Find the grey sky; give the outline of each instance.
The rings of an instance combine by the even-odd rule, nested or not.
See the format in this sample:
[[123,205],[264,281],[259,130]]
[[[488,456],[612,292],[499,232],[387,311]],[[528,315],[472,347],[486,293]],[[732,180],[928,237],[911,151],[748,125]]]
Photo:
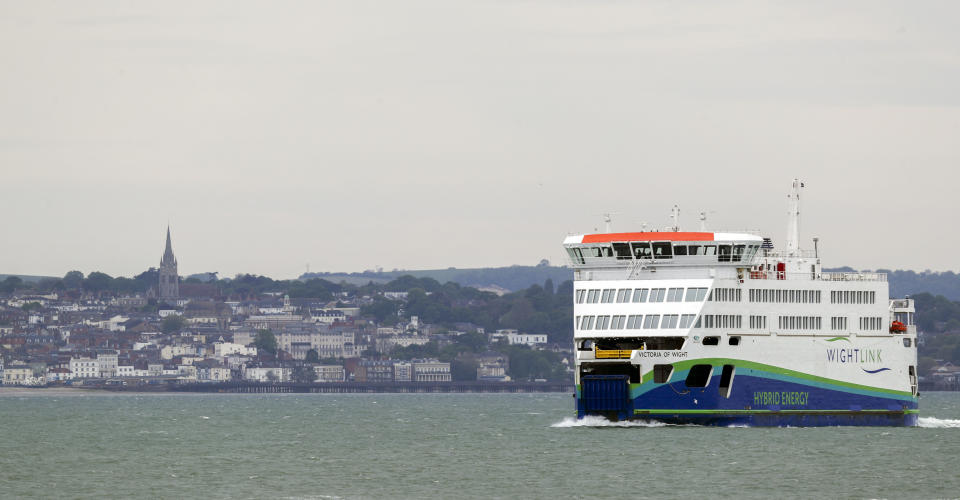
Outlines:
[[672,204],[679,203],[687,228],[697,228],[696,211],[709,209],[711,229],[759,228],[782,244],[786,228],[786,193],[795,175],[806,181],[801,238],[819,236],[826,266],[957,270],[955,218],[960,134],[960,4],[953,2],[638,2],[484,1],[350,2],[45,2],[0,1],[0,209],[3,213],[0,272],[60,275],[71,269],[129,276],[159,263],[168,219],[182,274],[206,271],[294,277],[309,263],[312,271],[491,266],[561,261],[563,235],[602,227],[600,213],[613,210],[615,230],[666,226]]

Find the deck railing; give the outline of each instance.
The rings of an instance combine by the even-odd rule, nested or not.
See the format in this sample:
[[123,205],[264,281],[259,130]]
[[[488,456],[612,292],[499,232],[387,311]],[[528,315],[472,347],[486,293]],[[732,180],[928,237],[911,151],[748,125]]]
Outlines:
[[887,282],[887,277],[886,273],[855,272],[829,272],[813,273],[809,272],[799,273],[789,273],[772,270],[770,271],[747,271],[744,276],[745,279],[758,280],[777,280],[800,281],[824,281],[863,282]]

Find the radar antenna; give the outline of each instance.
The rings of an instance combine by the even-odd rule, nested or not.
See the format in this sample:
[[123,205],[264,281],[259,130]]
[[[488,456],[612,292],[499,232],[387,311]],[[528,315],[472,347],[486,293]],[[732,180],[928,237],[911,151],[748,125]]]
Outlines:
[[672,231],[676,232],[680,232],[680,224],[679,220],[680,214],[680,208],[676,203],[671,210],[671,216],[673,223]]
[[612,233],[612,216],[620,214],[617,212],[606,212],[599,215],[603,218],[604,224],[604,233]]

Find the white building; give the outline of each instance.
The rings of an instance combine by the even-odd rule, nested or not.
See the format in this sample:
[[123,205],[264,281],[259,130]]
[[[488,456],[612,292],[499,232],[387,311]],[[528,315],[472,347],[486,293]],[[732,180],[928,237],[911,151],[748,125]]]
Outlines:
[[257,351],[256,347],[247,347],[246,345],[235,343],[219,342],[214,344],[214,356],[219,357],[223,357],[233,355],[257,356]]
[[313,367],[316,377],[315,382],[343,382],[345,379],[345,371],[342,365],[317,365]]
[[437,360],[414,360],[412,363],[413,377],[413,382],[446,382],[451,381],[450,363],[440,362]]
[[69,365],[71,373],[73,378],[98,378],[100,375],[100,365],[97,359],[86,357],[82,357],[78,358],[71,358]]
[[292,368],[280,367],[247,367],[243,372],[243,376],[244,380],[260,382],[289,382]]
[[421,336],[405,335],[403,336],[399,336],[381,337],[376,340],[376,347],[379,352],[388,353],[396,347],[407,347],[411,345],[426,345],[430,340],[430,338],[426,336]]
[[412,363],[404,361],[394,361],[394,380],[397,382],[411,382],[413,379],[413,367]]
[[100,370],[99,376],[103,378],[112,377],[116,376],[118,364],[118,353],[114,351],[97,353],[97,360]]
[[505,336],[506,337],[510,345],[517,345],[519,344],[531,346],[544,345],[547,343],[547,335],[543,334],[534,334],[510,333]]
[[37,383],[33,375],[33,371],[31,367],[21,362],[13,362],[13,364],[7,366],[3,371],[3,385],[40,385],[44,382]]
[[195,346],[187,344],[177,344],[175,345],[168,345],[163,347],[160,352],[161,359],[168,360],[178,356],[192,356],[198,354]]

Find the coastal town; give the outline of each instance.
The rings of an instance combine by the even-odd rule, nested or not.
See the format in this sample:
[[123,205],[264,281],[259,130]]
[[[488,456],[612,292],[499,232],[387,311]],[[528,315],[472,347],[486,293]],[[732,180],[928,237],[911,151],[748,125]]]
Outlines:
[[[46,286],[26,286],[14,277],[5,279],[0,295],[0,365],[3,386],[52,386],[157,388],[188,385],[237,383],[254,384],[406,383],[439,384],[457,381],[481,383],[544,382],[572,379],[570,342],[557,342],[544,332],[527,332],[514,328],[489,329],[468,321],[427,322],[411,310],[444,292],[430,292],[414,285],[424,284],[409,276],[404,286],[341,287],[315,278],[294,290],[260,286],[266,278],[245,276],[229,281],[206,275],[180,277],[169,228],[160,264],[134,279],[120,278],[116,281],[100,272],[85,276],[75,271]],[[495,300],[496,294],[469,289],[469,293]]]

